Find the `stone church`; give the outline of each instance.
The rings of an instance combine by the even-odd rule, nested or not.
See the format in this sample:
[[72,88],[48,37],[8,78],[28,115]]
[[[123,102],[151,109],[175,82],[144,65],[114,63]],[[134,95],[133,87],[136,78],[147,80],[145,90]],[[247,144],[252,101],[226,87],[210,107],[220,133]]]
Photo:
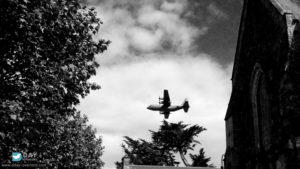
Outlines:
[[226,142],[227,146],[225,156],[225,169],[300,169],[300,25],[299,21],[300,17],[300,0],[244,0],[244,4],[239,31],[238,41],[232,77],[232,92],[225,118],[226,124]]

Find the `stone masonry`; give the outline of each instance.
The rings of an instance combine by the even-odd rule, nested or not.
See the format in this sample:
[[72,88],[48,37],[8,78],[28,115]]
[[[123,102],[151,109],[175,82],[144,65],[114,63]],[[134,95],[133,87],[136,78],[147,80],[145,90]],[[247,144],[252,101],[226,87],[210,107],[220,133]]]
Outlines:
[[244,0],[244,5],[241,20],[237,47],[232,77],[232,92],[225,119],[226,123],[226,139],[227,145],[225,157],[225,169],[300,169],[300,26],[299,22],[300,14],[300,0]]

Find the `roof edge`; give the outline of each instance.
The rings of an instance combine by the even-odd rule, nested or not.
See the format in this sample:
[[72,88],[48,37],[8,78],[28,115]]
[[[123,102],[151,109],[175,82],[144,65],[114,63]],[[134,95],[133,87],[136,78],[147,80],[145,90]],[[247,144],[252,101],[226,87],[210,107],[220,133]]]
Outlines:
[[269,0],[273,5],[280,13],[282,15],[288,14],[292,14],[292,11],[290,10],[285,9],[277,0]]

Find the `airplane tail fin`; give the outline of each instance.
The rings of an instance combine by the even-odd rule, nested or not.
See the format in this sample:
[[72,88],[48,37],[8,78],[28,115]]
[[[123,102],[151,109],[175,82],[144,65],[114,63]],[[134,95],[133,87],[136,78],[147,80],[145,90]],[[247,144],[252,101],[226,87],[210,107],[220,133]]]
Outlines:
[[186,98],[182,106],[185,113],[187,113],[190,106],[189,107],[189,103],[187,99]]

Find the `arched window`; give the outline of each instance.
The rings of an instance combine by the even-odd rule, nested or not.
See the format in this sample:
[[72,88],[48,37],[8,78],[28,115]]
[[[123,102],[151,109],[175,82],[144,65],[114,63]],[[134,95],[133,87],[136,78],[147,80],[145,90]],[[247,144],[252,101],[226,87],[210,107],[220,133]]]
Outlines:
[[259,152],[268,150],[270,148],[271,138],[271,125],[270,106],[270,102],[267,90],[267,86],[266,79],[265,75],[259,64],[256,64],[252,73],[251,84],[251,98],[252,106],[254,133],[254,141],[257,151]]

